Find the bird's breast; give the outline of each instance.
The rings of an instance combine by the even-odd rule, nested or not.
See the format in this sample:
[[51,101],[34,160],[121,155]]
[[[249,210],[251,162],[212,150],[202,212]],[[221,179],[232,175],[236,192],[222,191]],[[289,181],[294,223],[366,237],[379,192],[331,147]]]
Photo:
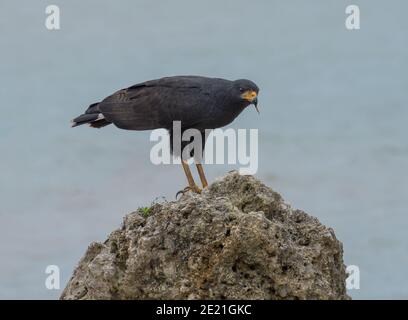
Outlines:
[[237,116],[243,111],[244,107],[236,106],[232,108],[220,108],[216,107],[212,110],[211,115],[210,117],[206,118],[206,120],[201,124],[205,126],[203,129],[212,129],[224,127],[234,121]]

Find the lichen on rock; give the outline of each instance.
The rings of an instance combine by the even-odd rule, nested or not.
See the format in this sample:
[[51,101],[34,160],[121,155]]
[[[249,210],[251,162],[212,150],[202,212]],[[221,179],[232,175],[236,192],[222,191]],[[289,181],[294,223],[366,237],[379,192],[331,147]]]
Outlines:
[[346,273],[343,261],[343,250],[332,229],[324,226],[315,218],[286,204],[280,195],[251,176],[242,176],[234,171],[215,182],[200,194],[186,193],[178,201],[156,204],[151,207],[147,216],[136,212],[126,215],[121,228],[113,232],[103,244],[92,243],[72,275],[60,299],[348,299],[345,286]]

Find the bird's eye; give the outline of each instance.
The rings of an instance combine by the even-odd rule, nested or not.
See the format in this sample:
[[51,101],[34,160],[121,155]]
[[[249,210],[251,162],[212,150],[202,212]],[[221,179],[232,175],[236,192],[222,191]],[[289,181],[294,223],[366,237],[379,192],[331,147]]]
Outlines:
[[242,92],[246,91],[242,88],[239,88],[240,93],[241,92]]

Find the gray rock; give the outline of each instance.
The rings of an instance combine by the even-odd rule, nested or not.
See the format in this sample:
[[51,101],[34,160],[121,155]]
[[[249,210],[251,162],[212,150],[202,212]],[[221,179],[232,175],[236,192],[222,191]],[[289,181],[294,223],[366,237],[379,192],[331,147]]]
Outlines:
[[234,172],[215,182],[200,195],[187,193],[178,201],[152,205],[148,215],[137,212],[131,213],[124,218],[123,226],[112,233],[104,243],[92,243],[77,267],[62,294],[61,299],[349,299],[345,287],[346,274],[342,254],[342,244],[336,238],[332,229],[324,226],[316,219],[299,210],[293,209],[283,201],[281,196],[251,176],[242,176]]

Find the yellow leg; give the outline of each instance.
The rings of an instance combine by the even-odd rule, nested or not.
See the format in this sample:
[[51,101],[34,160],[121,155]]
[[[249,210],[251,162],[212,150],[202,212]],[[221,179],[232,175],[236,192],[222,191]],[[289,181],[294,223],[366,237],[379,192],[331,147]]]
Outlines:
[[194,192],[199,193],[201,193],[201,189],[196,185],[190,169],[188,164],[186,161],[182,160],[182,165],[186,176],[188,181],[189,187],[187,188]]
[[207,179],[206,179],[203,168],[201,164],[196,164],[196,165],[198,172],[202,185],[203,188],[206,188],[208,185]]

